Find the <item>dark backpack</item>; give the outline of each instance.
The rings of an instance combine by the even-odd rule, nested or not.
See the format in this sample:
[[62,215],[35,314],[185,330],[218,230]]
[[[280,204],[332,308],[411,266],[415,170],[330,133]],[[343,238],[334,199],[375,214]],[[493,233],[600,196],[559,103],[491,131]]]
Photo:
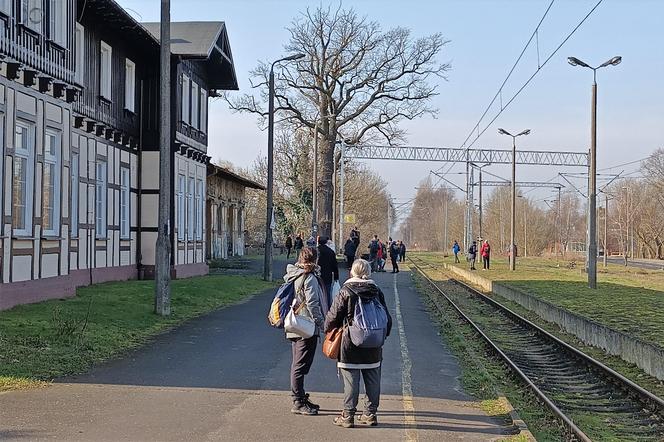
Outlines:
[[379,249],[379,245],[378,241],[374,240],[372,240],[370,244],[369,249],[372,254],[376,254],[377,253]]
[[383,346],[386,337],[388,324],[387,313],[385,308],[377,296],[364,300],[357,295],[357,300],[355,305],[352,324],[348,327],[350,339],[354,345],[361,348],[379,348]]

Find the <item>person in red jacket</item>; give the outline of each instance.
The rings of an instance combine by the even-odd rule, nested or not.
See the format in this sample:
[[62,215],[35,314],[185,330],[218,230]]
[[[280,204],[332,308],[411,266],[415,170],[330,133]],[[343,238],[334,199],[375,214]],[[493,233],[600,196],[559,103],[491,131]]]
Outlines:
[[483,264],[483,269],[485,270],[489,270],[490,264],[490,251],[491,253],[490,246],[487,239],[485,240],[482,245],[480,249],[480,255],[482,256]]

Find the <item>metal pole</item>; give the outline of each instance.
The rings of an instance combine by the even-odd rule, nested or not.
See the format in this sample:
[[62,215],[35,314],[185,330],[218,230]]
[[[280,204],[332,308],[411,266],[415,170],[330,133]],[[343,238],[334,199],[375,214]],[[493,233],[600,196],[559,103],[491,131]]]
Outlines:
[[272,223],[273,215],[273,173],[274,151],[273,147],[274,125],[274,64],[272,64],[269,75],[269,97],[268,120],[268,145],[267,188],[266,228],[265,242],[264,265],[263,279],[266,281],[272,281],[272,276],[273,259],[272,255],[273,241]]
[[607,245],[608,235],[608,196],[609,195],[605,194],[605,200],[604,223],[604,245],[603,262],[603,266],[607,268],[607,255],[608,249]]
[[344,154],[344,144],[343,140],[340,144],[340,161],[339,165],[340,169],[339,182],[339,233],[338,231],[339,244],[337,249],[340,250],[343,243],[343,229],[344,207],[344,161],[345,163]]
[[160,185],[158,217],[158,233],[156,246],[155,267],[155,299],[154,310],[156,314],[163,316],[170,316],[171,247],[169,222],[172,192],[170,176],[171,162],[171,139],[170,132],[171,128],[170,71],[171,67],[170,62],[170,0],[161,0],[160,47],[160,135],[159,181]]
[[524,199],[524,243],[523,247],[524,253],[524,258],[527,257],[527,206],[525,198]]
[[444,237],[443,252],[445,252],[448,245],[448,211],[449,195],[447,191],[447,188],[445,188],[445,204],[444,233]]
[[483,215],[482,190],[482,169],[480,166],[479,171],[479,224],[479,237],[483,238],[483,229],[482,227]]
[[591,145],[589,171],[589,190],[588,199],[589,220],[588,237],[589,241],[588,254],[588,287],[595,290],[597,283],[597,253],[596,230],[596,121],[597,99],[597,85],[595,77],[596,70],[593,70],[594,78],[592,89],[592,105],[591,128]]
[[312,236],[316,236],[318,222],[317,215],[318,210],[317,203],[318,181],[318,145],[319,141],[318,126],[318,119],[315,124],[314,132],[315,140],[314,146],[313,165],[312,193]]
[[469,236],[468,225],[468,218],[469,212],[468,210],[470,193],[469,190],[469,167],[468,156],[467,154],[466,165],[466,204],[464,218],[464,254],[470,246],[468,240]]
[[516,209],[516,185],[515,181],[516,159],[516,149],[515,136],[512,136],[513,140],[512,155],[512,171],[511,194],[511,215],[510,238],[510,270],[513,271],[515,270],[515,263],[516,259],[514,251],[515,251],[515,231]]
[[389,196],[387,199],[387,234],[388,242],[391,235],[391,213],[390,209],[391,203]]
[[[562,255],[563,254],[562,245],[562,240],[561,225],[562,221],[561,214],[561,189],[559,186],[558,191],[558,201],[557,220],[558,220],[556,229],[557,241],[559,242],[560,246],[560,254]],[[558,262],[558,252],[556,252],[556,259]]]

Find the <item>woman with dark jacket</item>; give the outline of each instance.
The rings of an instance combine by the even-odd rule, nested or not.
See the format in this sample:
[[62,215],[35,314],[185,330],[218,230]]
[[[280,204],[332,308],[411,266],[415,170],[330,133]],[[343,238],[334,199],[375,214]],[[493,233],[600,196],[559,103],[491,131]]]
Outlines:
[[306,415],[317,415],[319,406],[311,402],[304,388],[304,376],[308,374],[314,359],[319,333],[323,326],[324,321],[322,300],[323,296],[322,284],[319,274],[320,270],[316,263],[318,255],[316,248],[304,248],[299,255],[297,264],[288,264],[284,279],[285,283],[295,281],[295,293],[297,305],[306,304],[304,308],[298,314],[313,319],[316,324],[315,331],[311,338],[303,338],[293,333],[286,333],[286,338],[291,341],[292,349],[292,362],[290,374],[291,382],[291,393],[293,401],[292,413]]
[[387,326],[386,335],[389,336],[392,322],[383,294],[376,284],[370,279],[371,269],[370,263],[363,259],[357,259],[353,264],[351,270],[351,278],[345,282],[326,317],[325,324],[326,333],[332,329],[346,326],[342,335],[342,339],[337,366],[343,379],[344,385],[344,408],[341,414],[334,419],[334,424],[347,428],[353,427],[360,391],[360,375],[363,379],[367,398],[364,411],[359,419],[359,423],[372,426],[378,425],[376,414],[379,406],[382,358],[382,347],[376,348],[361,348],[354,345],[350,338],[349,331],[347,325],[352,325],[356,302],[365,302],[373,298],[377,298],[387,313]]

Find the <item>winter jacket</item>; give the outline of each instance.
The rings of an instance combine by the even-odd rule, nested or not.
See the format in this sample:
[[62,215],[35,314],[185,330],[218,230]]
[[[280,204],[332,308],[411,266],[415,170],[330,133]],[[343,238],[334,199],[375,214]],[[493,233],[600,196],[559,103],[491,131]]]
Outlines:
[[398,258],[401,252],[401,247],[395,242],[393,242],[390,247],[389,252],[390,256],[393,258]]
[[482,257],[486,257],[486,258],[490,257],[490,245],[487,243],[483,243],[480,249],[480,253]]
[[[325,324],[325,331],[352,324],[356,303],[361,299],[366,300],[377,297],[387,312],[388,319],[387,336],[389,336],[392,324],[392,320],[387,307],[383,293],[373,281],[356,278],[350,278],[343,286],[335,299],[326,317]],[[342,341],[338,361],[338,368],[357,369],[366,369],[379,367],[382,360],[382,348],[364,348],[356,347],[351,340],[347,326],[342,335]]]
[[286,238],[285,243],[285,247],[288,248],[292,248],[292,246],[293,246],[291,237],[290,236]]
[[476,257],[477,253],[477,247],[474,243],[473,245],[471,245],[468,251],[469,256],[472,260],[473,259]]
[[[305,303],[306,307],[300,310],[299,314],[313,319],[316,324],[316,329],[313,335],[318,335],[324,324],[324,319],[323,310],[325,306],[321,303],[325,302],[320,281],[316,271],[308,273],[297,264],[288,264],[284,278],[285,282],[295,281],[295,292],[298,303]],[[301,337],[292,333],[286,333],[286,338],[291,339]]]
[[455,242],[452,249],[454,254],[458,254],[459,253],[461,249],[458,243]]
[[356,248],[357,248],[353,240],[349,239],[345,242],[344,249],[344,255],[349,256],[355,256],[356,252]]
[[318,245],[318,264],[321,270],[321,278],[324,284],[328,286],[332,284],[333,280],[339,280],[339,270],[335,252],[326,245]]
[[294,245],[295,247],[295,249],[302,249],[304,245],[303,240],[301,237],[296,237]]
[[404,243],[402,243],[400,247],[400,251],[399,251],[401,256],[405,257],[406,255],[406,247]]

